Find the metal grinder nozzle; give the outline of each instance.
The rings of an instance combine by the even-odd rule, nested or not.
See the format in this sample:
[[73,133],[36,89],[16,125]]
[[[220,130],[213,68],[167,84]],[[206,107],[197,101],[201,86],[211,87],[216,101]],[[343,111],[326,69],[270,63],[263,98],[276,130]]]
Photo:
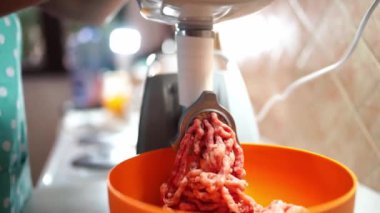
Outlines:
[[192,123],[195,118],[200,118],[204,117],[207,113],[211,112],[215,112],[218,114],[218,118],[223,122],[232,128],[233,131],[236,132],[236,128],[234,120],[232,116],[224,107],[219,104],[217,99],[216,94],[210,91],[203,91],[199,98],[189,107],[185,111],[182,115],[179,122],[179,130],[175,140],[172,144],[172,146],[176,151],[178,148],[180,143],[188,128]]

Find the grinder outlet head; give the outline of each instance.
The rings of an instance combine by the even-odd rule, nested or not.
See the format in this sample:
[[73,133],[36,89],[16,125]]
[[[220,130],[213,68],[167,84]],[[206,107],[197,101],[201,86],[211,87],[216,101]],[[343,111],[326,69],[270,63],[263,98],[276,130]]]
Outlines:
[[236,132],[236,128],[234,120],[232,116],[224,107],[219,104],[217,99],[216,94],[210,91],[203,91],[199,98],[189,107],[185,111],[182,115],[179,122],[179,130],[176,138],[172,146],[176,151],[179,146],[179,144],[186,132],[188,128],[192,123],[194,119],[203,117],[207,116],[211,112],[215,112],[218,116],[221,121],[231,127],[234,132]]

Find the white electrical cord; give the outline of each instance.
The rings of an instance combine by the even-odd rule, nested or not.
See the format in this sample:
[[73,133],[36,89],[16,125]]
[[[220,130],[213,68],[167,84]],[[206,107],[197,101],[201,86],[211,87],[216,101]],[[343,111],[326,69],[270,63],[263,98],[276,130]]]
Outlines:
[[257,115],[257,119],[259,123],[263,121],[268,113],[271,109],[277,102],[285,100],[293,91],[302,85],[333,70],[336,69],[345,63],[350,57],[355,49],[364,30],[370,17],[378,4],[380,0],[375,0],[371,5],[362,18],[358,28],[352,41],[350,45],[340,59],[336,62],[316,71],[312,72],[312,73],[298,79],[292,83],[281,93],[277,94],[273,96],[266,102]]

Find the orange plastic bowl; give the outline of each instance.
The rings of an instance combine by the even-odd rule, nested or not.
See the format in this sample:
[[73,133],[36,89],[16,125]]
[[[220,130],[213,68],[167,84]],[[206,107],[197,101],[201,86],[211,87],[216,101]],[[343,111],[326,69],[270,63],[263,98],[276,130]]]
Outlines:
[[[277,199],[306,207],[312,212],[347,213],[353,213],[356,188],[357,184],[355,175],[346,167],[336,161],[320,155],[297,149],[279,146],[267,145],[243,145],[245,157],[245,166],[247,173],[246,179],[249,184],[246,192],[262,205],[268,205],[272,200]],[[108,179],[109,208],[111,213],[169,212],[161,208],[162,204],[159,191],[160,185],[168,179],[176,153],[170,147],[142,154],[121,163],[111,170]]]

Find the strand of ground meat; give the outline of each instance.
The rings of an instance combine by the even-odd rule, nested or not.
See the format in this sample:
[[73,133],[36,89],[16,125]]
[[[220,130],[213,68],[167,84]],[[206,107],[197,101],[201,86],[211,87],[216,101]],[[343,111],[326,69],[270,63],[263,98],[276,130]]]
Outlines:
[[168,208],[190,211],[212,212],[257,213],[289,213],[302,212],[304,208],[278,201],[273,201],[269,206],[265,208],[258,204],[250,197],[243,192],[247,186],[247,182],[243,179],[245,175],[243,150],[237,141],[234,131],[227,125],[219,120],[216,113],[209,113],[206,117],[201,119],[196,118],[188,129],[181,141],[175,160],[172,172],[167,182],[162,184],[160,190],[165,209]]

